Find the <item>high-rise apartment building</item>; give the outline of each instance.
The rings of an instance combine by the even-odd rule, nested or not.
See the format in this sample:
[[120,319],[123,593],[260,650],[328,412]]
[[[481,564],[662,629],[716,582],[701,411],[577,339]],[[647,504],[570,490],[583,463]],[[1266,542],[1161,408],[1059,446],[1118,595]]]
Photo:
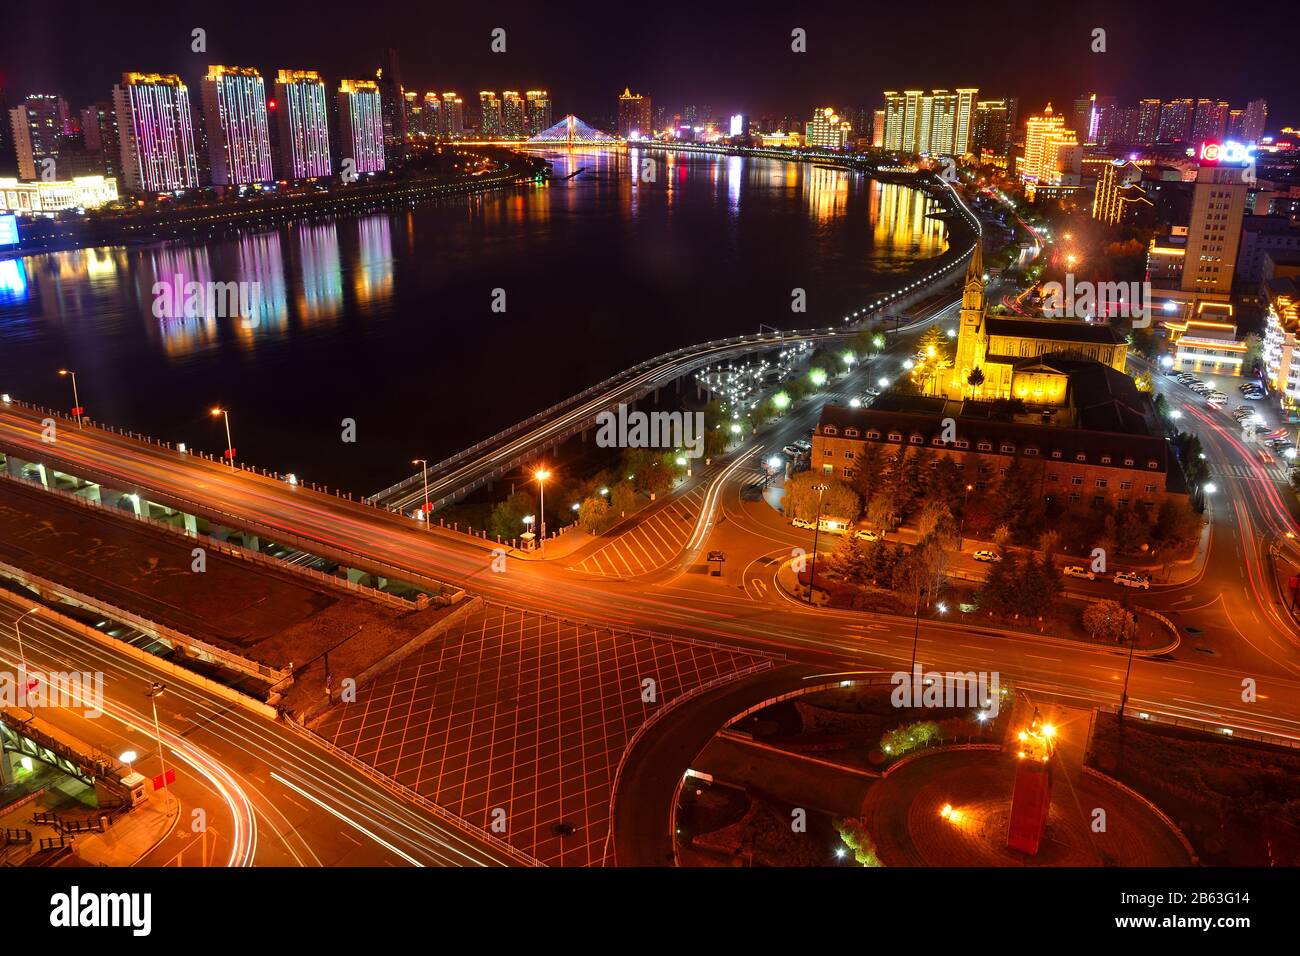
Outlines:
[[846,148],[851,143],[852,129],[851,124],[837,115],[834,109],[828,107],[815,110],[811,120],[807,122],[805,128],[806,136],[805,141],[808,148],[837,150]]
[[279,142],[280,175],[293,180],[328,177],[333,173],[329,135],[330,115],[326,84],[316,71],[282,69],[278,72],[275,85]]
[[423,99],[423,129],[430,138],[442,135],[442,106],[439,94],[435,92],[425,92]]
[[480,120],[480,134],[487,138],[496,138],[502,136],[502,100],[492,91],[480,91],[479,96]]
[[1242,141],[1246,143],[1258,143],[1265,134],[1268,112],[1266,99],[1254,99],[1247,104],[1242,122],[1241,133]]
[[1183,98],[1163,103],[1157,139],[1159,143],[1170,144],[1187,142],[1191,136],[1192,126],[1195,114],[1195,102],[1189,98]]
[[1201,99],[1197,101],[1193,121],[1191,141],[1195,143],[1207,141],[1220,141],[1225,137],[1229,108],[1229,104],[1223,100]]
[[1154,146],[1157,142],[1160,134],[1162,111],[1162,101],[1157,98],[1146,98],[1139,102],[1135,145],[1148,146]]
[[464,119],[463,100],[459,95],[453,92],[443,92],[441,114],[439,122],[440,135],[446,138],[461,138],[464,134]]
[[972,151],[977,153],[986,152],[994,156],[1008,156],[1013,145],[1015,102],[1014,98],[978,100],[972,140]]
[[107,178],[118,179],[121,169],[120,137],[118,133],[116,112],[111,101],[99,101],[81,110],[81,123],[86,150],[98,157],[99,167]]
[[122,175],[126,190],[133,192],[162,192],[196,188],[199,184],[199,171],[191,105],[186,85],[174,74],[126,73],[114,88],[114,99],[120,143]]
[[1061,185],[1073,172],[1074,153],[1079,145],[1075,131],[1065,127],[1065,117],[1054,113],[1050,102],[1042,115],[1031,116],[1026,122],[1025,151],[1017,170],[1023,180],[1045,185]]
[[516,139],[523,138],[526,133],[524,100],[517,91],[502,91],[502,132],[507,138]]
[[[31,94],[9,112],[9,117],[20,179],[39,179],[46,169],[51,169],[56,177],[59,153],[71,131],[69,110],[65,99],[53,94]],[[46,160],[55,160],[54,167],[47,166]]]
[[544,90],[533,90],[525,92],[525,113],[526,131],[529,136],[536,135],[552,126],[552,105],[548,92]]
[[629,86],[618,98],[618,134],[627,140],[637,136],[649,138],[653,133],[652,112],[651,99],[647,96],[631,93]]
[[382,172],[386,167],[386,158],[384,136],[385,132],[381,92],[376,82],[364,80],[343,80],[340,84],[337,99],[340,136],[340,160],[352,160],[353,169],[358,173]]
[[385,50],[381,68],[376,71],[376,78],[379,90],[383,129],[384,161],[388,165],[399,166],[405,161],[407,125],[399,59],[397,51],[391,47]]
[[1092,211],[1092,218],[1112,225],[1119,224],[1127,210],[1141,204],[1152,205],[1140,185],[1142,174],[1141,168],[1129,160],[1117,159],[1103,165],[1097,174]]
[[1193,197],[1181,285],[1183,292],[1199,294],[1212,294],[1226,297],[1231,291],[1249,186],[1241,164],[1222,164],[1202,163],[1198,171]]
[[255,68],[212,65],[202,82],[203,115],[208,139],[211,179],[213,185],[248,185],[270,181],[274,178],[272,168],[267,100],[264,80]]
[[962,155],[970,151],[978,104],[976,88],[958,88],[954,91],[936,89],[927,94],[920,90],[899,91],[885,91],[885,129],[882,143],[886,149],[931,155]]

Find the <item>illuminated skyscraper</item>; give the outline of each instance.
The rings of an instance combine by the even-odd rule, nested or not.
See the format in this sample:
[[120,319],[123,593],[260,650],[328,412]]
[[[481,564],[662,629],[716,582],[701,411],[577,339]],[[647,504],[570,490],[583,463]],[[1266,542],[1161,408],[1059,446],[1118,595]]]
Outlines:
[[618,134],[627,140],[635,136],[649,137],[653,134],[652,109],[650,97],[639,94],[632,94],[629,88],[625,88],[625,92],[618,97]]
[[535,135],[548,128],[552,125],[552,105],[547,91],[541,90],[532,90],[525,93],[526,123],[528,136]]
[[1138,108],[1139,112],[1135,144],[1145,146],[1154,146],[1158,140],[1162,110],[1162,102],[1157,98],[1148,98],[1140,101]]
[[805,126],[807,148],[836,150],[845,148],[849,144],[852,131],[849,123],[837,115],[834,109],[826,107],[814,111],[812,118]]
[[329,138],[329,112],[326,86],[319,74],[313,71],[279,70],[275,85],[279,131],[281,174],[290,179],[327,177],[333,174]]
[[1192,142],[1197,143],[1205,141],[1219,141],[1223,139],[1226,131],[1229,107],[1228,102],[1209,99],[1201,99],[1197,101],[1194,115],[1192,133]]
[[443,92],[442,97],[442,105],[440,121],[440,134],[445,137],[452,138],[461,138],[464,134],[463,101],[455,92]]
[[191,107],[187,88],[177,75],[169,74],[125,73],[120,84],[114,86],[114,99],[121,150],[123,179],[127,190],[134,192],[160,192],[194,188],[200,185]]
[[[1025,150],[1017,171],[1023,180],[1048,185],[1060,185],[1071,170],[1064,167],[1074,162],[1073,149],[1079,146],[1075,131],[1065,127],[1065,118],[1054,113],[1049,102],[1041,116],[1031,116],[1026,123]],[[1072,150],[1068,154],[1062,150]]]
[[97,155],[102,170],[107,177],[117,179],[121,169],[120,137],[118,133],[116,113],[112,103],[108,101],[99,101],[81,110],[82,128],[86,150]]
[[442,135],[442,116],[441,101],[437,92],[425,92],[423,102],[424,130],[430,138]]
[[481,134],[485,137],[492,138],[499,137],[502,133],[502,102],[493,91],[480,91],[479,96],[481,122],[480,127]]
[[54,175],[58,177],[57,164],[61,145],[70,129],[68,105],[63,98],[52,94],[31,94],[9,113],[18,166],[19,176],[24,179],[41,179],[48,160],[55,160]]
[[265,82],[257,69],[212,65],[202,83],[205,124],[208,136],[212,183],[216,185],[248,185],[273,180]]
[[397,51],[391,47],[385,50],[381,68],[375,73],[379,88],[382,117],[384,153],[389,165],[399,166],[405,161],[407,125],[399,61]]
[[971,150],[978,101],[976,88],[959,88],[954,91],[936,89],[927,94],[920,90],[899,92],[885,91],[885,128],[882,141],[885,148],[902,152],[935,155],[963,155]]
[[524,101],[517,91],[506,91],[502,92],[502,132],[505,137],[512,139],[522,138],[526,135]]
[[1246,143],[1258,143],[1265,133],[1268,112],[1266,99],[1254,99],[1247,104],[1242,122],[1241,135],[1242,141]]
[[1181,285],[1183,292],[1216,295],[1225,297],[1231,292],[1249,185],[1243,175],[1243,165],[1239,163],[1201,161],[1194,190]]
[[972,138],[971,150],[977,153],[986,151],[993,156],[1008,156],[1012,145],[1014,125],[1013,108],[1011,98],[978,100]]
[[370,173],[383,171],[385,167],[384,129],[381,94],[377,82],[362,80],[342,80],[338,92],[338,111],[340,135],[340,160],[351,159],[356,173]]
[[1195,109],[1194,101],[1188,97],[1163,103],[1158,134],[1158,142],[1171,144],[1185,142],[1190,138]]

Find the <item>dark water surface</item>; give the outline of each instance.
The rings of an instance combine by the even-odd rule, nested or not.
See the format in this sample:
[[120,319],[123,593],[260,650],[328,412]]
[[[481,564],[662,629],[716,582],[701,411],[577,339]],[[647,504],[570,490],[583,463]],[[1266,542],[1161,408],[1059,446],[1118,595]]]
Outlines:
[[[757,331],[760,324],[784,328],[831,324],[947,248],[945,226],[925,216],[927,201],[920,193],[839,170],[767,159],[658,153],[655,182],[632,182],[637,153],[551,153],[556,175],[550,182],[486,195],[249,230],[241,235],[140,247],[104,247],[0,261],[0,392],[61,409],[71,406],[69,381],[56,375],[61,366],[77,370],[81,399],[90,417],[213,452],[225,445],[211,406],[227,406],[240,459],[368,494],[407,474],[411,457],[441,458],[649,356],[713,338]],[[258,283],[257,318],[155,318],[153,284],[180,275],[183,280]],[[791,314],[791,289],[806,289],[808,314]],[[356,444],[340,440],[344,417],[357,421]],[[491,311],[495,289],[505,290],[505,314]]]

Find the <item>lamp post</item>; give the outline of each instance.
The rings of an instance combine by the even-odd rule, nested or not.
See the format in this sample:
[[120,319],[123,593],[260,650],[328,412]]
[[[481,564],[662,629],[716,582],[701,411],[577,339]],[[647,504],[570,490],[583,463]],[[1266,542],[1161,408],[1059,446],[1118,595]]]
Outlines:
[[965,487],[965,492],[963,500],[962,518],[959,524],[959,543],[958,550],[960,554],[963,547],[964,523],[967,511],[969,495],[974,486],[968,483]]
[[214,407],[211,412],[214,417],[219,415],[223,417],[224,421],[227,440],[226,456],[228,459],[230,467],[234,468],[235,462],[235,451],[231,437],[228,410],[218,407]]
[[58,373],[61,376],[68,376],[71,380],[74,402],[72,413],[77,420],[79,428],[84,428],[83,419],[83,414],[84,410],[80,404],[75,371],[68,369],[60,369]]
[[155,733],[158,747],[161,770],[161,778],[164,791],[164,802],[165,808],[170,808],[171,798],[167,780],[167,771],[156,705],[157,698],[165,692],[165,685],[154,681],[145,695],[151,700],[153,717],[155,725]]
[[546,526],[545,522],[544,503],[544,486],[545,482],[550,476],[549,470],[543,468],[534,472],[534,476],[539,484],[539,525],[541,540],[541,556],[544,560],[545,554]]
[[916,666],[917,654],[919,639],[919,606],[920,598],[923,588],[921,582],[918,577],[914,613],[914,638],[912,648],[911,664],[909,670],[909,674],[914,673]]
[[1132,625],[1128,630],[1129,652],[1127,658],[1126,669],[1118,716],[1118,722],[1122,724],[1126,702],[1134,650],[1136,642],[1136,620],[1132,620]]
[[23,646],[19,624],[25,617],[36,612],[40,609],[39,606],[35,606],[17,617],[14,623],[14,629],[20,657],[19,679],[18,684],[25,689],[26,685],[26,670],[25,651]]
[[820,527],[821,510],[824,493],[829,487],[825,484],[818,484],[812,487],[818,492],[818,500],[815,518],[814,546],[810,571],[810,578],[808,602],[811,606],[814,599],[815,573]]
[[431,517],[428,490],[428,464],[426,459],[414,459],[411,464],[417,464],[422,466],[424,501],[424,505],[423,516],[426,526],[431,526]]

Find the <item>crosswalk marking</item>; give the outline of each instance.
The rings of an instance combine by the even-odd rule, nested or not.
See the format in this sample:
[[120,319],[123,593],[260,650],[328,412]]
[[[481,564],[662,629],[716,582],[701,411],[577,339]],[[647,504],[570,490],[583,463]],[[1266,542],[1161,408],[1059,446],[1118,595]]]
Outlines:
[[689,538],[705,494],[705,486],[701,485],[681,497],[670,501],[656,511],[643,517],[637,525],[590,554],[573,568],[582,572],[599,576],[622,578],[648,573],[666,565],[678,554]]

